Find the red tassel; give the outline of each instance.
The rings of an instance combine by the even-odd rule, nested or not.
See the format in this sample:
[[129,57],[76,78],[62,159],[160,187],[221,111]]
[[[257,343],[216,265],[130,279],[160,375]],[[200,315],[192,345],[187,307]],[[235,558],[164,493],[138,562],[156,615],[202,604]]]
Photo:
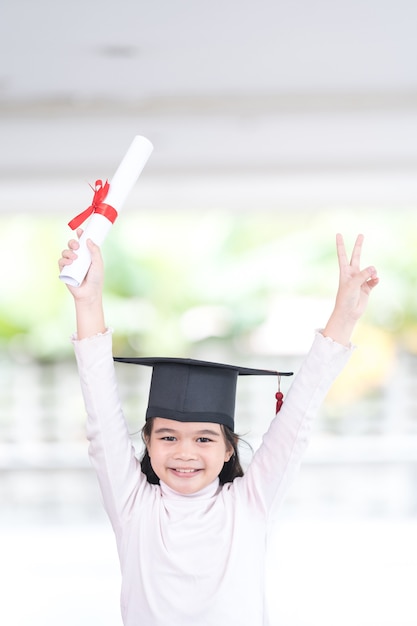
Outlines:
[[278,391],[275,395],[277,401],[276,404],[276,412],[277,414],[280,410],[282,406],[283,402],[283,397],[284,397],[282,392]]
[[280,386],[281,378],[279,374],[278,376],[278,390],[276,394],[275,393],[276,401],[276,414],[279,412],[282,406],[283,402],[283,398],[284,398],[283,394],[280,390]]

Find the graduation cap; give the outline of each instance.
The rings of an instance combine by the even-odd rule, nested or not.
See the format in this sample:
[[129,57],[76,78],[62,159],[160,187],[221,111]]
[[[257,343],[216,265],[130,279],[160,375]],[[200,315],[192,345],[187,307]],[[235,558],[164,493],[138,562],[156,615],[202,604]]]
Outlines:
[[[161,417],[184,422],[209,422],[222,424],[234,431],[234,416],[237,380],[239,376],[256,375],[278,377],[278,387],[281,376],[291,376],[293,372],[280,372],[271,370],[255,369],[185,358],[153,357],[114,357],[114,361],[119,362],[151,366],[153,367],[146,418]],[[279,390],[276,395],[277,401],[277,412],[282,404],[282,394]]]

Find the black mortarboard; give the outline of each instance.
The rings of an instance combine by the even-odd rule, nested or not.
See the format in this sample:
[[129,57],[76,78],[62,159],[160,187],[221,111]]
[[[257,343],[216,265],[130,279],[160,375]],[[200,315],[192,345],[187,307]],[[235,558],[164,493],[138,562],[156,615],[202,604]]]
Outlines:
[[184,422],[210,422],[223,424],[234,430],[234,416],[237,380],[239,375],[257,375],[290,376],[293,372],[281,372],[270,370],[248,368],[184,358],[158,358],[115,357],[114,361],[152,366],[153,368],[146,419],[154,417],[162,417]]

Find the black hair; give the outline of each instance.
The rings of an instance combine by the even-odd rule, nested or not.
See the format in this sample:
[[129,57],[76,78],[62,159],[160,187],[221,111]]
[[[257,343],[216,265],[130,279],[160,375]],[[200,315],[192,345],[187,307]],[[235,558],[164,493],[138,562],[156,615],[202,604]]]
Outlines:
[[[220,485],[231,482],[238,477],[242,477],[244,474],[239,457],[238,445],[241,438],[228,427],[221,424],[220,427],[226,443],[232,447],[233,451],[229,461],[225,462],[219,476]],[[160,484],[159,478],[153,470],[147,448],[145,446],[145,450],[140,462],[142,471],[146,476],[149,483],[154,484]],[[145,445],[150,438],[152,433],[154,418],[149,418],[142,429],[142,439]]]

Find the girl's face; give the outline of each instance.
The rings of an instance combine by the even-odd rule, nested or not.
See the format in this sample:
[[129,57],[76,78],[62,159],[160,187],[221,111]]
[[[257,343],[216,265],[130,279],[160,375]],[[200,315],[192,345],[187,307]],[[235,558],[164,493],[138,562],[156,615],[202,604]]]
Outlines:
[[229,460],[233,453],[233,449],[226,441],[220,425],[215,423],[185,422],[162,418],[154,418],[151,436],[146,442],[149,455],[153,469],[160,480],[176,491],[185,495],[195,493],[212,483],[219,475],[225,462]]

